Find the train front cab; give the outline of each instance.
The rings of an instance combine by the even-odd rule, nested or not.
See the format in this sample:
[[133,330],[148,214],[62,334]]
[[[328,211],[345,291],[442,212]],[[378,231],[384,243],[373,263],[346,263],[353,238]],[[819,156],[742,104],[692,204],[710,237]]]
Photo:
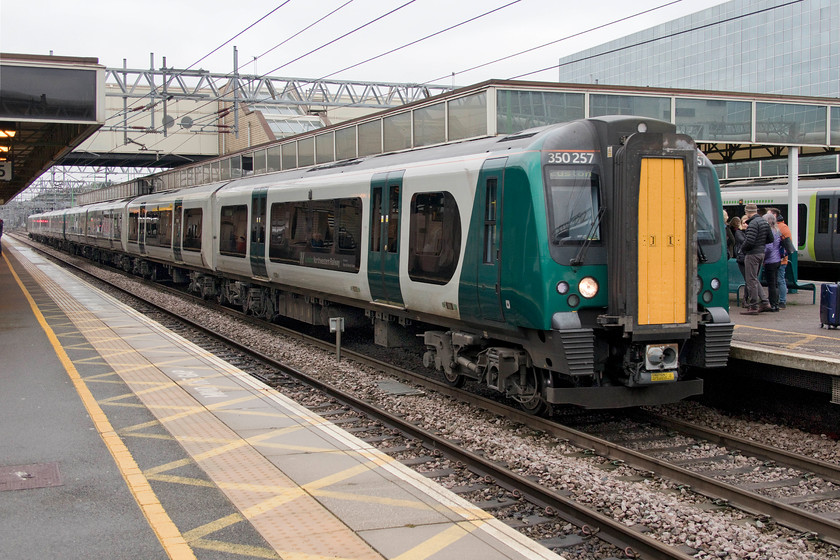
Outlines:
[[[726,286],[726,263],[722,248],[723,225],[719,217],[721,205],[713,170],[689,137],[675,134],[673,125],[657,121],[608,117],[592,120],[600,139],[600,197],[604,207],[600,233],[606,241],[607,266],[592,270],[592,281],[608,294],[605,308],[596,308],[603,301],[583,299],[576,311],[555,313],[552,323],[569,366],[573,355],[579,364],[591,347],[592,370],[565,368],[584,385],[591,378],[593,386],[547,387],[543,390],[548,403],[572,403],[592,408],[641,405],[673,402],[702,392],[702,380],[685,378],[687,366],[716,367],[726,365],[733,326],[729,320]],[[586,257],[570,264],[567,273],[581,267],[573,282],[580,280],[584,265],[591,262],[582,242],[578,252]],[[590,346],[581,331],[592,331],[595,343]]]

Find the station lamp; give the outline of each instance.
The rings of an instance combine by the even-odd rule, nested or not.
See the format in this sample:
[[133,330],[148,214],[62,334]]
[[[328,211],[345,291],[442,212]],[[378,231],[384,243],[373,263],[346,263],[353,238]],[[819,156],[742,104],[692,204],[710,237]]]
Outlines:
[[0,138],[13,138],[16,134],[16,127],[14,123],[4,122],[0,122]]

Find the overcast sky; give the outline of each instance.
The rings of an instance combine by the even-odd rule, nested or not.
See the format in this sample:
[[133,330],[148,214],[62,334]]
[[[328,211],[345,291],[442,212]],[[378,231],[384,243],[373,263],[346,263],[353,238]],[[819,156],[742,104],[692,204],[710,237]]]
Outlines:
[[[40,0],[35,4],[18,0],[0,0],[0,52],[93,57],[106,67],[122,67],[124,58],[131,69],[150,68],[150,53],[154,53],[155,68],[161,67],[165,56],[168,68],[202,68],[218,74],[233,70],[233,46],[238,47],[240,71],[282,77],[324,78],[364,81],[468,85],[492,78],[558,81],[557,68],[538,73],[531,72],[556,65],[559,58],[624,35],[719,4],[723,0],[604,0],[597,2],[558,0],[212,0],[195,1],[175,0],[84,0]],[[498,8],[496,12],[349,70],[343,69]],[[471,71],[464,70],[577,34],[582,34],[529,53]],[[581,33],[598,26],[605,26],[597,31]],[[623,18],[629,19],[610,25],[604,25]],[[335,41],[311,54],[306,53]]]

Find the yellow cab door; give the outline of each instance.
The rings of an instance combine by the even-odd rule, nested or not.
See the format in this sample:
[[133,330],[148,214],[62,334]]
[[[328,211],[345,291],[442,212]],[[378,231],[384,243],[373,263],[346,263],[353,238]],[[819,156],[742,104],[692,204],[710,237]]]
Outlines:
[[686,197],[684,164],[683,159],[644,157],[641,165],[638,216],[638,325],[677,324],[686,322],[686,298],[688,278],[686,272]]

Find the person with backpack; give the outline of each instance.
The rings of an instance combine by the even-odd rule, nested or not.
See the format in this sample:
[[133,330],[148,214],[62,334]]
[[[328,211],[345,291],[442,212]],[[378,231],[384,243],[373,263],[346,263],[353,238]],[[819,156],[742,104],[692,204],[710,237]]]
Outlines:
[[792,236],[790,228],[785,222],[784,218],[778,208],[769,208],[768,212],[773,214],[776,217],[777,227],[781,235],[785,256],[781,259],[778,273],[779,283],[778,281],[779,291],[779,308],[784,309],[786,308],[787,287],[786,270],[789,260],[790,255],[796,251],[792,242]]

